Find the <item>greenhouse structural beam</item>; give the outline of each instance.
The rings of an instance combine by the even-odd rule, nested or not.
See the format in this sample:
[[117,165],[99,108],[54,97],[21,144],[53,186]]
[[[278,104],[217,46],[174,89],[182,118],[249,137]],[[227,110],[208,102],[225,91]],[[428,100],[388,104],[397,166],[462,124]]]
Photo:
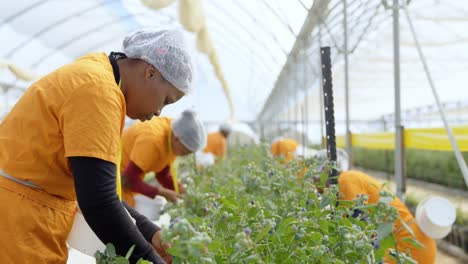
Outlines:
[[414,40],[416,45],[417,50],[425,71],[425,73],[429,83],[436,102],[437,107],[438,109],[445,128],[447,132],[449,140],[453,149],[456,159],[465,181],[465,183],[468,187],[468,169],[465,161],[459,147],[457,143],[452,129],[448,123],[442,106],[433,80],[431,75],[424,55],[412,22],[409,12],[405,3],[403,3],[404,12],[406,17]]
[[2,21],[0,21],[1,24],[5,24],[9,23],[15,19],[32,10],[48,2],[50,0],[42,0],[44,1],[39,1],[31,5],[26,7],[27,8],[22,9],[9,17],[8,17]]
[[349,59],[348,36],[348,24],[347,9],[348,3],[347,5],[347,0],[343,0],[343,19],[344,41],[344,57],[345,65],[344,63],[345,79],[345,114],[346,124],[345,122],[346,128],[346,149],[351,167],[353,163],[352,152],[351,137],[350,124],[350,120],[349,97]]
[[[53,49],[49,52],[45,54],[38,59],[33,62],[30,67],[35,69],[37,67],[55,54],[62,51],[67,47],[75,43],[93,33],[104,28],[108,27],[133,18],[141,16],[145,16],[148,15],[144,12],[126,15],[98,25],[84,32],[74,36]],[[165,16],[170,18],[169,14]]]
[[393,0],[393,6],[392,10],[393,20],[393,41],[394,53],[394,79],[395,101],[395,172],[395,180],[397,187],[396,193],[399,198],[403,201],[406,190],[406,184],[404,172],[404,166],[403,143],[403,128],[401,122],[401,110],[400,87],[400,48],[399,15],[399,0]]
[[287,73],[288,69],[288,65],[293,64],[295,59],[297,55],[298,57],[304,46],[310,46],[310,42],[311,40],[310,36],[312,33],[314,28],[320,24],[320,18],[315,14],[320,13],[324,13],[328,8],[330,0],[315,0],[311,8],[310,8],[299,33],[282,69],[281,70],[275,83],[274,87],[270,93],[262,109],[256,119],[263,119],[268,111],[269,108],[274,104],[275,94],[279,92],[277,91],[282,88],[281,84],[283,79]]
[[96,9],[101,6],[111,4],[117,0],[111,0],[113,1],[108,1],[104,3],[99,3],[73,13],[68,15],[65,17],[57,21],[55,21],[46,27],[35,33],[31,35],[23,41],[15,46],[6,54],[5,58],[11,58],[14,54],[14,53],[23,48],[27,45],[31,43],[34,39],[38,38],[56,28],[68,22],[72,19],[74,19]]

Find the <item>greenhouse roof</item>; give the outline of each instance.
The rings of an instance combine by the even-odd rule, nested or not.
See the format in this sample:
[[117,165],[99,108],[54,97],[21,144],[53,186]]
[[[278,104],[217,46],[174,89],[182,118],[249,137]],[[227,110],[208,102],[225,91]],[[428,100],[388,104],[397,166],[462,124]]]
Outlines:
[[[230,116],[228,98],[232,98],[235,119],[249,121],[282,118],[304,106],[304,98],[308,98],[309,119],[319,119],[319,64],[318,49],[320,45],[329,45],[332,49],[336,113],[337,119],[344,119],[343,20],[343,0],[264,0],[246,1],[224,0],[203,0],[201,5],[205,21],[219,59],[223,75],[229,87],[227,93],[208,56],[197,50],[196,34],[186,31],[186,37],[195,55],[197,70],[197,84],[194,92],[175,105],[167,108],[163,114],[173,115],[185,108],[196,108],[205,121],[224,120]],[[16,78],[18,74],[32,80],[89,52],[120,50],[123,36],[140,27],[176,27],[184,29],[179,20],[181,0],[74,0],[70,1],[48,0],[17,0],[3,3],[0,12],[0,33],[2,37],[0,56],[0,84],[5,90],[1,111],[8,111],[31,82]],[[350,119],[371,120],[393,112],[393,48],[391,11],[383,3],[392,1],[358,0],[347,1],[350,62]],[[468,1],[456,0],[411,0],[409,10],[442,102],[468,100],[465,85],[468,81],[468,50],[466,46],[468,42]],[[403,12],[400,17],[401,42],[402,108],[413,108],[434,102]],[[157,2],[169,2],[168,6],[155,10],[147,5]]]

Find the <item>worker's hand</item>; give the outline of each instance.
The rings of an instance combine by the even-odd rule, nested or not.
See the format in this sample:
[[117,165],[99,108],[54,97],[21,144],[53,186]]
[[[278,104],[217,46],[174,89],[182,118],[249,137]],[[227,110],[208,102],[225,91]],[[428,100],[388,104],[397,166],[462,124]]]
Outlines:
[[171,202],[176,203],[178,198],[181,198],[181,195],[172,190],[165,188],[161,187],[159,190],[159,195],[160,195],[166,198],[166,200],[170,201]]
[[184,185],[179,182],[178,185],[178,189],[180,194],[185,194],[186,192],[186,188],[183,186]]
[[161,230],[159,230],[153,235],[151,243],[158,254],[167,264],[171,264],[172,262],[172,256],[166,251],[173,245],[170,243],[164,243],[161,237]]

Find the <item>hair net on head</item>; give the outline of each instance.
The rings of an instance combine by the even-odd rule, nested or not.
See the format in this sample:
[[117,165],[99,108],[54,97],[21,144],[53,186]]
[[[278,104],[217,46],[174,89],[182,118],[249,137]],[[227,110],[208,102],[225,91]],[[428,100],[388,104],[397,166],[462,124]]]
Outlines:
[[223,123],[222,125],[221,123],[219,130],[223,132],[230,133],[232,129],[231,125],[228,123]]
[[[347,154],[345,150],[340,148],[337,148],[337,169],[341,171],[345,171],[349,169],[349,159]],[[322,149],[315,154],[315,158],[319,160],[320,162],[324,162],[328,160],[327,151],[326,149]]]
[[172,130],[174,134],[181,142],[186,148],[193,152],[195,152],[204,148],[206,144],[207,139],[207,135],[203,124],[200,119],[196,115],[196,113],[190,110],[184,110],[181,115],[181,116],[171,122]]
[[182,32],[175,30],[166,30],[143,29],[134,32],[124,38],[123,43],[124,53],[130,58],[134,58],[141,59],[151,64],[161,73],[163,77],[179,90],[186,94],[191,90],[191,86],[193,82],[193,67],[190,55],[188,49],[186,48]]
[[275,138],[274,138],[271,143],[272,144],[276,143],[277,142],[284,139],[284,136],[279,136]]
[[314,149],[306,147],[302,145],[299,145],[296,149],[295,153],[295,157],[299,158],[303,158],[307,159],[315,157],[318,151]]

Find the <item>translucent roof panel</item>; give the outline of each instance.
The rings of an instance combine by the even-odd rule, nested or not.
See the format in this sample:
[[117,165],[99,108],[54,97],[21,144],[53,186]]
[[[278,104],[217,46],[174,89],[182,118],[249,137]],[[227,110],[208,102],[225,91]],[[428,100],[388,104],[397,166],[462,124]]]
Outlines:
[[[395,107],[394,84],[393,38],[391,10],[386,9],[381,5],[381,1],[349,1],[355,4],[372,2],[378,11],[373,15],[372,3],[368,5],[369,13],[362,18],[349,39],[350,56],[349,67],[350,111],[353,133],[365,130],[360,124],[365,121],[375,120],[394,112]],[[408,9],[428,64],[429,69],[442,102],[468,102],[467,83],[468,51],[467,47],[468,31],[464,30],[468,25],[468,1],[451,0],[441,1],[411,0]],[[271,93],[270,104],[265,105],[263,119],[268,120],[292,120],[296,118],[303,119],[301,112],[307,106],[309,123],[316,125],[324,111],[320,107],[319,78],[320,72],[315,70],[319,64],[319,43],[317,26],[312,35],[312,43],[308,48],[310,64],[303,75],[285,75],[285,79],[275,85],[276,93]],[[406,18],[402,9],[400,14],[401,100],[401,110],[436,104],[420,59]],[[343,17],[338,14],[343,11],[341,1],[331,1],[329,8],[337,5],[321,26],[321,44],[330,46],[332,51],[334,100],[338,134],[344,134],[345,107],[343,33]],[[349,19],[358,21],[354,14],[361,14],[358,8],[353,14],[349,7]],[[291,84],[297,80],[306,84],[294,90]],[[309,132],[316,138],[320,138],[320,132],[316,127]],[[336,13],[336,19],[332,18],[332,13]],[[307,104],[303,103],[307,97]],[[359,44],[353,49],[355,43]],[[365,25],[370,25],[367,30]]]
[[[0,43],[0,58],[11,62],[16,65],[42,75],[89,52],[120,50],[123,37],[130,32],[140,27],[175,27],[182,28],[179,22],[178,1],[168,7],[158,10],[149,9],[139,0],[43,0],[39,1],[19,0],[2,2],[0,10],[0,33],[3,39],[9,39]],[[313,0],[276,0],[272,1],[262,0],[248,1],[226,0],[202,0],[203,10],[207,26],[220,60],[224,75],[231,89],[237,119],[250,120],[254,119],[272,88],[307,14],[307,10],[312,4]],[[166,114],[173,115],[182,109],[190,107],[198,109],[204,120],[223,120],[229,116],[229,109],[221,86],[206,55],[198,52],[196,48],[196,39],[194,34],[185,32],[194,53],[197,67],[197,84],[195,92],[179,103],[167,109]],[[0,84],[14,85],[25,88],[30,84],[14,80],[14,76],[4,70],[0,70]],[[10,107],[3,105],[4,110]]]

